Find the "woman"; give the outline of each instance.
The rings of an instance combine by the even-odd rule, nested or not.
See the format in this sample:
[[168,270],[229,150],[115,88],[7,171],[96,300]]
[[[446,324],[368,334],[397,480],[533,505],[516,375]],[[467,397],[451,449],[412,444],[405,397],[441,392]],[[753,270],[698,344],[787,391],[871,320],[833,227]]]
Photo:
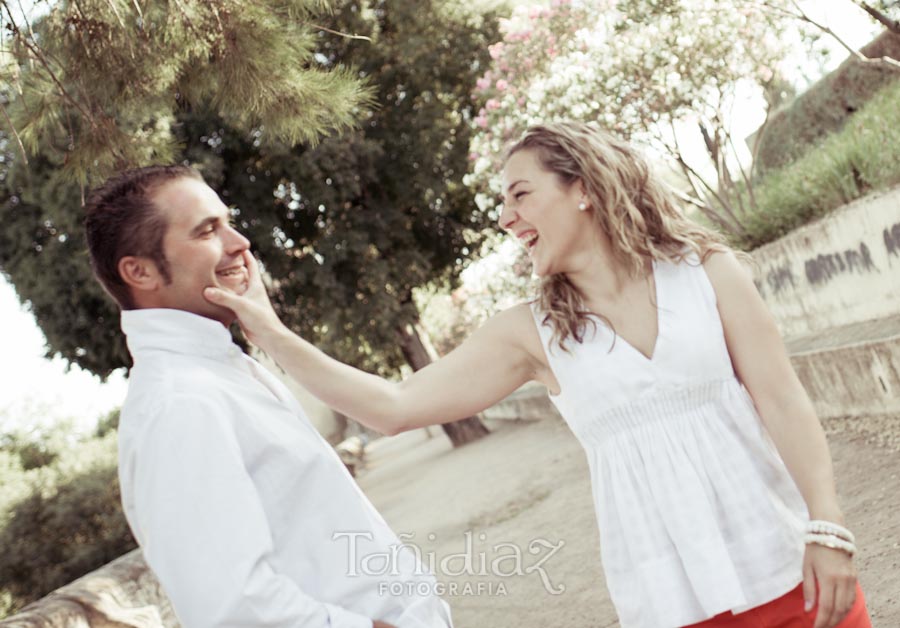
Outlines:
[[542,383],[585,449],[591,472],[607,583],[623,627],[656,628],[671,626],[802,626],[856,628],[870,625],[852,559],[855,547],[837,502],[828,445],[812,406],[792,368],[773,321],[747,272],[720,237],[683,217],[670,194],[630,146],[587,124],[565,123],[533,127],[509,150],[503,173],[504,205],[499,224],[523,243],[542,282],[538,300],[498,313],[452,353],[396,384],[334,361],[285,328],[272,310],[251,255],[246,256],[253,284],[242,297],[210,288],[206,298],[233,309],[247,335],[305,387],[331,407],[387,434],[461,418],[488,408],[531,379]]

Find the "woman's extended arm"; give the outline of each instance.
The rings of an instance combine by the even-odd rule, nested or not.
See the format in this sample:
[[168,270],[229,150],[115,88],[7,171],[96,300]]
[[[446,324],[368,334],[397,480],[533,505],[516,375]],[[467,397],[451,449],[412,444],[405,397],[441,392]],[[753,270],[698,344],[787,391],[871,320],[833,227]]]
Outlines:
[[[703,264],[716,293],[719,311],[729,352],[737,375],[747,388],[766,428],[805,501],[811,518],[830,521],[843,525],[844,518],[838,504],[833,474],[832,461],[824,431],[816,415],[812,404],[793,368],[774,320],[757,290],[750,274],[731,253],[712,253]],[[819,586],[819,607],[815,627],[834,626],[852,605],[855,593],[856,573],[848,556],[839,550],[808,545],[804,565],[804,594],[808,603],[816,598],[815,578]]]
[[533,349],[540,341],[527,305],[520,305],[495,316],[450,354],[420,370],[398,384],[344,364],[328,356],[284,326],[272,309],[261,280],[256,262],[248,251],[244,253],[250,276],[250,286],[243,296],[213,288],[204,291],[205,298],[235,312],[248,339],[267,353],[293,378],[327,405],[387,435],[418,427],[461,419],[491,406],[537,375],[541,367]]

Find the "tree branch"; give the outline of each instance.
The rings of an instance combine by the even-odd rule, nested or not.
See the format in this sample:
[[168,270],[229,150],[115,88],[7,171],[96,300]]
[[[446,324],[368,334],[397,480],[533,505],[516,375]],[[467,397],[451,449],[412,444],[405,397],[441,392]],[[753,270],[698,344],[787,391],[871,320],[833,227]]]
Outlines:
[[745,230],[740,222],[728,208],[727,203],[694,169],[687,164],[682,155],[674,129],[674,124],[672,123],[673,136],[675,144],[674,148],[662,139],[662,142],[666,149],[679,165],[697,197],[702,197],[694,181],[695,177],[719,203],[726,215],[722,215],[707,204],[693,199],[686,195],[676,191],[679,198],[696,206],[711,220],[717,224],[725,231],[734,235],[739,236],[743,234]]
[[334,30],[317,24],[309,24],[310,27],[319,29],[345,38],[359,40],[364,40],[370,42],[372,42],[371,38],[364,36],[353,34],[353,35]]
[[754,210],[758,207],[756,201],[751,181],[749,176],[739,159],[733,137],[726,129],[725,134],[726,138],[731,147],[738,165],[739,170],[745,183],[751,208]]
[[[732,222],[729,231],[737,235],[741,235],[745,230],[739,219],[732,210],[727,200],[720,195],[718,191],[711,186],[700,174],[687,163],[683,156],[674,127],[674,123],[672,123],[673,138],[675,143],[675,150],[666,145],[667,149],[681,166],[690,182],[692,174],[703,186],[718,202],[721,209]],[[717,176],[719,175],[718,166],[716,166]]]
[[755,3],[777,13],[808,23],[831,37],[853,57],[859,62],[894,71],[900,71],[900,61],[887,56],[883,56],[879,58],[873,58],[867,57],[858,50],[855,49],[846,42],[829,27],[813,19],[799,6],[795,0],[790,3],[794,6],[796,13],[787,10],[764,1]]
[[47,72],[51,79],[60,91],[60,94],[81,112],[91,123],[93,128],[95,128],[92,117],[66,90],[50,67],[49,63],[42,53],[39,47],[28,40],[28,38],[21,35],[20,28],[16,25],[12,14],[8,6],[4,1],[3,6],[7,11],[10,18],[10,26],[14,37],[18,38],[23,44],[35,57],[41,64]]
[[896,34],[900,35],[900,21],[893,20],[877,9],[867,3],[860,0],[854,0],[854,3],[867,13],[874,19],[886,27],[890,31]]

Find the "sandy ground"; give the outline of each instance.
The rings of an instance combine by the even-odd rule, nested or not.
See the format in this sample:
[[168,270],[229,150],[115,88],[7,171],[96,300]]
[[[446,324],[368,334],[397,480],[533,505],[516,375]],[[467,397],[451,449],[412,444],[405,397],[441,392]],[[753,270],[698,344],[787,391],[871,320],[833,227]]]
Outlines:
[[[515,422],[494,424],[492,435],[454,451],[439,429],[416,431],[371,443],[367,466],[359,475],[360,485],[396,532],[413,535],[408,540],[420,548],[424,562],[430,562],[444,587],[443,596],[452,607],[456,628],[607,627],[619,625],[607,592],[599,562],[600,550],[585,458],[579,445],[564,423],[554,418],[531,423]],[[833,456],[839,494],[849,527],[856,533],[859,550],[857,565],[875,628],[898,628],[900,620],[900,417],[890,419],[836,420],[825,423]],[[467,565],[463,556],[467,554],[474,558]]]

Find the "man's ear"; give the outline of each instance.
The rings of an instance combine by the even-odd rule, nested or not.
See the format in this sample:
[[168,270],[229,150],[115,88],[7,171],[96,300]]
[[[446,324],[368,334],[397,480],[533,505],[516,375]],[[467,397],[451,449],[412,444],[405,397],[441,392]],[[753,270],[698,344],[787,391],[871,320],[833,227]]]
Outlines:
[[156,290],[162,283],[162,277],[155,263],[148,258],[137,256],[125,256],[119,260],[117,268],[122,280],[135,291],[142,292],[148,292]]

